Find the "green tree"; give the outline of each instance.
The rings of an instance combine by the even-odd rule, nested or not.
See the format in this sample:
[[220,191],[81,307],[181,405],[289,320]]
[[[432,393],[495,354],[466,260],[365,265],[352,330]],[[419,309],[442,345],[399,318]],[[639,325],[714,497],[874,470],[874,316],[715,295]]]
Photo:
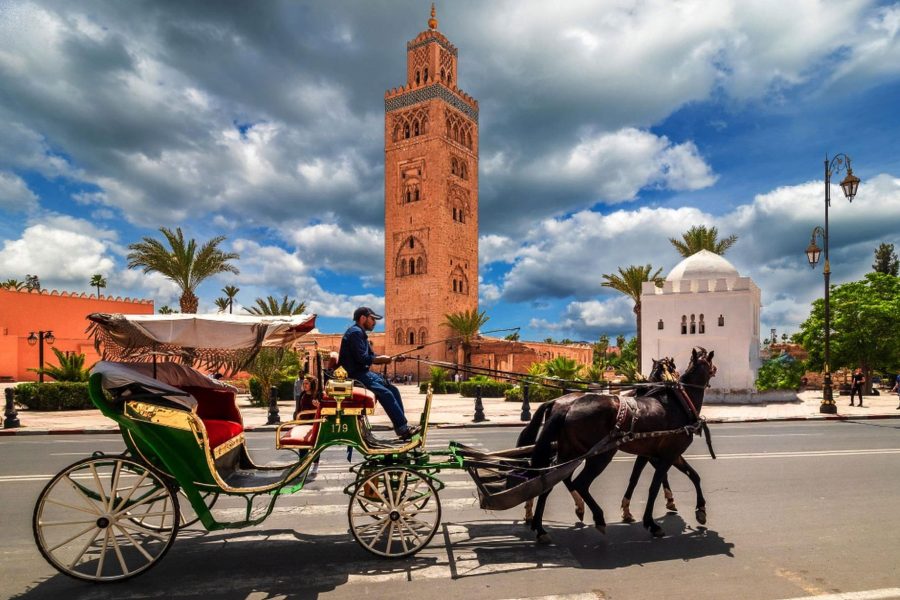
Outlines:
[[[852,368],[861,367],[865,373],[867,393],[871,391],[871,375],[873,370],[884,372],[895,372],[900,369],[900,337],[891,334],[900,320],[900,278],[884,273],[868,273],[864,279],[832,287],[830,298],[832,321],[832,330],[830,338],[831,362],[831,371],[844,367]],[[810,315],[800,327],[800,331],[793,337],[809,352],[808,364],[810,369],[824,369],[824,299],[819,299],[813,302]]]
[[634,381],[642,379],[639,370],[639,363],[637,358],[638,344],[637,335],[626,342],[624,340],[619,344],[620,354],[609,357],[609,364],[614,367],[616,371],[623,374],[630,381]]
[[602,368],[606,366],[607,362],[607,352],[610,344],[608,335],[602,334],[594,345],[594,365],[598,366]]
[[475,309],[470,310],[444,314],[445,321],[442,325],[450,328],[455,334],[460,344],[463,354],[463,362],[467,368],[471,363],[472,340],[477,336],[479,330],[485,325],[489,318],[484,311],[479,311]]
[[84,368],[85,355],[81,353],[71,353],[68,355],[56,348],[51,348],[56,357],[58,362],[58,366],[49,366],[42,369],[28,369],[37,373],[42,373],[58,381],[73,382],[84,382],[89,380],[89,370]]
[[25,287],[29,292],[34,291],[40,292],[42,288],[38,275],[33,275],[27,274],[25,281]]
[[875,262],[872,266],[873,272],[888,274],[896,277],[900,272],[900,260],[894,250],[894,244],[881,243],[875,251]]
[[102,274],[94,274],[90,280],[89,285],[97,288],[97,297],[100,298],[100,290],[107,287],[107,281]]
[[704,249],[717,254],[722,255],[730,248],[734,245],[738,238],[735,234],[721,240],[718,239],[718,230],[715,226],[708,227],[704,225],[693,226],[686,232],[682,234],[682,241],[675,238],[669,238],[670,242],[683,257],[688,257]]
[[781,354],[764,362],[757,374],[756,387],[758,391],[775,390],[794,390],[799,389],[805,370],[804,362],[793,359],[790,355]]
[[238,254],[224,252],[217,247],[225,240],[225,236],[217,236],[199,246],[194,238],[186,241],[180,227],[173,231],[164,227],[159,229],[168,244],[168,248],[158,240],[144,236],[143,241],[128,245],[130,251],[127,257],[129,268],[142,268],[144,273],[158,272],[174,282],[181,289],[180,306],[182,313],[196,313],[199,302],[195,292],[200,283],[206,279],[220,273],[227,272],[238,274],[239,270],[228,261],[240,259]]
[[232,285],[228,285],[222,288],[222,292],[224,293],[228,303],[229,314],[233,314],[233,305],[237,294],[241,289],[237,287]]
[[577,361],[563,356],[558,356],[545,363],[545,369],[547,376],[564,380],[574,380],[581,368]]
[[167,305],[163,305],[158,309],[158,313],[161,314],[176,314],[177,312]]
[[259,381],[261,387],[260,402],[262,406],[268,405],[271,397],[270,388],[281,382],[296,376],[298,365],[298,357],[295,352],[281,348],[263,347],[246,370]]
[[305,303],[292,299],[289,300],[286,294],[280,301],[274,296],[269,295],[265,299],[261,298],[256,298],[255,302],[256,306],[245,307],[245,311],[251,314],[260,316],[283,315],[298,315],[303,314],[307,307]]
[[19,291],[25,289],[26,286],[24,282],[18,280],[13,278],[10,278],[0,284],[0,288],[5,289],[12,291]]
[[219,312],[224,312],[225,310],[230,308],[230,304],[227,298],[215,298],[214,302],[215,306],[219,309]]
[[651,276],[652,266],[648,264],[643,266],[630,265],[623,270],[622,266],[618,268],[619,274],[603,274],[605,280],[602,285],[616,290],[630,297],[634,303],[633,311],[636,319],[637,343],[637,365],[639,370],[641,363],[641,347],[640,343],[641,325],[641,297],[643,282],[653,281],[655,285],[660,286],[664,283],[664,278],[660,276],[661,269],[657,269]]
[[512,333],[507,335],[504,339],[510,341],[519,341],[520,339],[520,335],[519,331],[516,331]]

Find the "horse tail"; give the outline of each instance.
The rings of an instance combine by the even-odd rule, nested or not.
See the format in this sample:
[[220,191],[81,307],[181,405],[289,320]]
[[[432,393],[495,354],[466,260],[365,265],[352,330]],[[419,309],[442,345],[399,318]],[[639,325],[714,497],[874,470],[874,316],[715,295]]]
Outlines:
[[553,414],[549,417],[541,430],[535,442],[535,446],[532,452],[532,467],[536,467],[541,468],[549,465],[556,450],[553,443],[558,441],[559,434],[562,430],[566,415],[568,411],[560,411]]
[[556,402],[551,400],[544,403],[536,410],[531,420],[519,434],[516,444],[517,448],[534,444],[537,438],[541,427],[546,418],[548,413]]

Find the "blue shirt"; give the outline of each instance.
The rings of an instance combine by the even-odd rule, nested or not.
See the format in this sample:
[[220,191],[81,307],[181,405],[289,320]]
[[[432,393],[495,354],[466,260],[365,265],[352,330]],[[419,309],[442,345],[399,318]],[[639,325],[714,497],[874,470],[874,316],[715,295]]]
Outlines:
[[376,355],[369,344],[366,332],[359,325],[354,324],[344,333],[341,343],[339,354],[339,363],[347,372],[349,377],[353,379],[359,379],[368,372]]

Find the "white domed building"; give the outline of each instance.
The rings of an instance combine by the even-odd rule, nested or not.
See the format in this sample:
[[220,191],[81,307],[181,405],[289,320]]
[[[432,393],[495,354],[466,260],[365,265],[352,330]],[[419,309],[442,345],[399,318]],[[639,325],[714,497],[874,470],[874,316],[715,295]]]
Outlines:
[[759,365],[759,319],[761,303],[761,291],[749,277],[742,277],[731,263],[721,256],[704,249],[683,260],[669,272],[662,289],[649,282],[644,283],[641,296],[642,306],[642,373],[650,373],[653,358],[672,356],[681,371],[686,367],[693,347],[700,346],[715,351],[714,363],[717,367],[717,375],[711,381],[714,397],[733,395],[735,401],[752,393]]

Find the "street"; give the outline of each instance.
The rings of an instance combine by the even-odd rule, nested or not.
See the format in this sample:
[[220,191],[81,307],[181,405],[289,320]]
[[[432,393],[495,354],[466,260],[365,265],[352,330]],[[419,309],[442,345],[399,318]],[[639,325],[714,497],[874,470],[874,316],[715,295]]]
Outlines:
[[[347,498],[341,490],[352,481],[343,448],[326,452],[317,480],[297,494],[280,499],[272,516],[259,527],[206,534],[198,525],[182,531],[168,555],[148,573],[117,585],[86,584],[58,574],[41,558],[32,540],[31,519],[35,498],[53,473],[94,451],[119,452],[124,446],[115,435],[53,435],[0,438],[0,526],[3,532],[0,567],[0,598],[279,598],[290,597],[419,599],[444,596],[499,599],[556,596],[576,598],[745,598],[778,599],[866,591],[846,598],[887,598],[900,596],[900,529],[896,518],[900,496],[900,418],[867,421],[722,424],[711,427],[718,460],[710,460],[703,440],[695,440],[686,457],[702,476],[710,519],[704,529],[693,520],[694,492],[688,480],[673,470],[670,477],[680,512],[667,514],[660,499],[654,512],[668,536],[654,541],[639,524],[621,524],[619,506],[633,458],[620,453],[591,489],[607,514],[607,535],[575,522],[572,502],[561,485],[550,497],[546,523],[555,543],[537,547],[519,509],[493,513],[479,509],[474,486],[464,472],[445,472],[441,476],[448,486],[439,494],[443,509],[442,526],[428,547],[413,558],[396,561],[380,559],[359,548],[347,531]],[[493,450],[512,446],[519,429],[496,428],[436,429],[429,434],[429,447],[440,448],[452,440]],[[248,444],[258,463],[290,457],[272,450],[272,433],[249,433]],[[632,510],[639,517],[651,478],[646,472],[633,499]],[[224,510],[242,510],[241,504],[222,502]]]

